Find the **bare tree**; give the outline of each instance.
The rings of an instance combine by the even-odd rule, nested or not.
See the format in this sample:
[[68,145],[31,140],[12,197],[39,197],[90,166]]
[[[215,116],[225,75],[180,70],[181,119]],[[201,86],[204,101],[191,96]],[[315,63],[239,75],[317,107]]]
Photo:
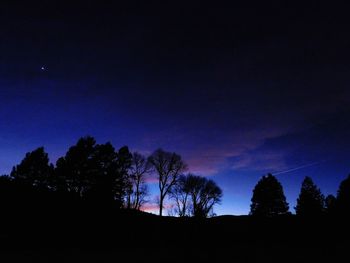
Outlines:
[[221,202],[222,195],[222,191],[213,180],[209,180],[205,178],[204,183],[202,188],[199,193],[199,198],[200,196],[199,202],[198,202],[192,206],[196,207],[193,210],[193,215],[198,217],[208,217],[211,212],[212,214],[213,207],[216,203],[217,204]]
[[181,176],[172,191],[171,194],[172,199],[174,199],[177,207],[176,210],[177,215],[182,216],[189,215],[197,217],[208,217],[213,211],[214,205],[221,202],[222,195],[222,191],[216,184],[213,180],[209,180],[203,177],[198,176],[190,174],[186,176]]
[[127,186],[127,193],[126,198],[127,208],[135,209],[140,210],[142,206],[146,201],[146,197],[148,194],[148,188],[146,184],[146,177],[150,170],[150,165],[146,158],[142,155],[136,152],[134,152],[132,156],[132,163],[129,172],[129,176]]
[[168,194],[169,194],[176,183],[180,175],[185,171],[187,166],[183,161],[180,155],[175,153],[167,152],[161,149],[157,149],[149,158],[149,162],[153,167],[158,177],[158,184],[160,192],[159,201],[159,215],[162,216],[163,209],[164,205],[164,200]]
[[174,207],[172,212],[176,215],[182,217],[190,215],[191,206],[190,199],[190,189],[188,185],[188,181],[186,176],[185,175],[181,175],[176,183],[170,193],[170,198],[174,200],[175,202],[175,207]]

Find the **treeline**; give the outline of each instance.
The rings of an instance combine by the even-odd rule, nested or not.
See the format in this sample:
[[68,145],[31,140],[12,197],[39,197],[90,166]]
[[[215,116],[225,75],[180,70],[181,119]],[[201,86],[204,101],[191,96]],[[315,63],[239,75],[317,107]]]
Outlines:
[[[300,193],[295,207],[296,215],[303,217],[307,217],[311,218],[318,217],[325,215],[332,216],[346,216],[350,215],[350,174],[346,179],[341,182],[337,195],[338,196],[329,195],[325,197],[317,186],[310,177],[305,177],[302,183]],[[289,209],[289,205],[286,200],[281,183],[271,174],[262,177],[253,190],[253,196],[251,200],[251,204],[250,215],[267,217],[290,214]]]
[[[151,200],[147,181],[156,179],[159,191],[157,198],[157,204],[159,208],[159,214],[163,216],[163,208],[167,208],[168,214],[183,217],[209,217],[215,215],[213,206],[220,204],[223,194],[221,189],[213,180],[193,174],[186,174],[187,166],[181,156],[175,153],[158,149],[149,156],[145,156],[137,152],[130,152],[126,145],[117,151],[111,143],[97,144],[93,137],[88,136],[80,139],[74,146],[70,147],[65,155],[57,160],[56,165],[50,164],[48,155],[42,147],[26,154],[24,158],[18,165],[14,166],[10,174],[0,177],[0,195],[7,191],[18,192],[28,192],[28,197],[37,193],[53,193],[66,201],[80,200],[99,206],[109,206],[119,209],[141,210]],[[297,215],[305,217],[312,217],[324,215],[345,215],[350,214],[350,176],[340,184],[337,196],[329,195],[325,197],[309,176],[304,179],[295,209]],[[290,214],[289,205],[286,200],[281,183],[273,175],[269,174],[262,177],[253,190],[253,195],[251,200],[250,215],[267,217]]]
[[159,196],[157,200],[159,207],[159,214],[162,215],[165,202],[171,203],[170,213],[174,215],[183,216],[208,217],[214,214],[213,209],[215,204],[221,203],[222,191],[214,181],[197,175],[185,174],[187,167],[180,155],[159,149],[147,157],[137,152],[130,152],[126,145],[117,151],[111,143],[97,144],[93,137],[88,136],[79,139],[75,146],[70,147],[65,155],[57,160],[56,165],[50,164],[48,155],[42,147],[26,154],[24,158],[18,165],[14,166],[10,174],[2,176],[0,183],[1,190],[11,189],[15,191],[28,192],[28,196],[33,194],[32,188],[38,193],[53,193],[66,201],[73,200],[79,200],[100,206],[109,206],[120,209],[120,208],[139,210],[149,201],[149,192],[147,182],[151,177],[156,178],[159,190]]

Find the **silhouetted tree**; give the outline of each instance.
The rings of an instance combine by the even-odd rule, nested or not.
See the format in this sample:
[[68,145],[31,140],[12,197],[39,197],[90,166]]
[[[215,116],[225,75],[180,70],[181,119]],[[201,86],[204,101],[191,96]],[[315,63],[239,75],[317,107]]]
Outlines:
[[188,183],[188,176],[182,175],[180,175],[178,180],[177,182],[172,189],[170,193],[170,198],[172,198],[175,202],[175,206],[173,212],[180,217],[189,216],[191,215],[190,191],[190,189]]
[[148,160],[155,170],[157,174],[158,178],[158,184],[160,192],[159,201],[159,205],[160,209],[159,213],[161,217],[162,215],[164,204],[164,200],[171,190],[177,181],[182,172],[186,170],[186,165],[179,154],[164,151],[161,149],[157,149],[148,159]]
[[192,175],[190,174],[188,177],[188,186],[190,190],[192,211],[192,215],[196,217],[208,217],[212,211],[214,205],[221,202],[222,195],[222,191],[216,184],[213,180],[209,180],[203,177]]
[[175,212],[177,212],[179,216],[183,216],[190,215],[197,217],[208,217],[213,210],[213,206],[221,202],[222,195],[222,191],[216,184],[213,180],[209,180],[206,178],[190,174],[186,176],[180,176],[178,181],[175,185],[171,193],[171,197],[175,200],[177,208]]
[[307,176],[303,181],[301,189],[299,196],[297,200],[297,204],[295,208],[296,212],[297,215],[305,217],[310,217],[317,216],[321,215],[324,211],[325,207],[324,206],[324,197],[320,190],[313,182],[311,178]]
[[251,206],[250,214],[256,216],[273,216],[287,214],[289,209],[289,207],[284,194],[282,185],[280,183],[272,174],[268,174],[267,176],[263,176],[259,181],[255,187],[253,191],[253,196],[251,200],[252,201]]
[[141,206],[146,202],[146,197],[148,193],[148,190],[146,182],[146,177],[150,170],[150,165],[146,158],[142,155],[136,152],[134,152],[132,156],[132,160],[127,181],[126,206],[132,209],[140,210]]
[[325,198],[325,210],[327,214],[334,214],[336,208],[336,204],[337,200],[335,196],[331,194],[329,195]]
[[19,182],[39,187],[43,188],[50,187],[53,175],[54,168],[52,164],[49,164],[49,160],[48,155],[45,151],[43,147],[40,147],[33,151],[26,154],[24,158],[19,165],[13,167],[12,171],[10,175],[13,179]]
[[88,136],[79,139],[76,145],[70,147],[68,151],[65,156],[58,159],[56,163],[56,175],[59,179],[58,181],[65,186],[59,185],[58,184],[57,188],[66,188],[70,192],[78,193],[81,197],[90,187],[91,183],[92,172],[95,172],[93,168],[94,164],[93,158],[95,153],[96,140],[92,137]]
[[[5,217],[4,216],[8,217],[10,215],[5,215],[8,213],[8,209],[11,208],[18,211],[17,209],[18,209],[17,205],[15,201],[16,201],[17,198],[18,200],[19,194],[23,194],[23,191],[20,193],[13,191],[18,189],[14,189],[15,181],[11,176],[7,175],[1,175],[0,178],[0,210],[3,218]],[[26,199],[28,199],[26,195]],[[1,218],[0,221],[1,223]]]
[[350,174],[346,179],[342,181],[338,190],[337,197],[337,205],[336,203],[337,212],[343,215],[345,215],[350,216]]
[[10,175],[6,174],[2,174],[4,175],[0,175],[0,181],[3,182],[9,182],[13,181],[13,179]]
[[123,205],[127,188],[127,184],[129,172],[130,169],[132,164],[132,154],[127,146],[123,146],[118,150],[117,155],[117,161],[116,165],[117,169],[116,172],[117,172],[116,176],[113,181],[114,189],[115,200],[120,200],[120,205]]
[[[4,195],[5,197],[9,195],[9,191],[12,191],[11,186],[14,185],[14,179],[10,176],[5,174],[0,176],[0,210],[8,200],[4,200]],[[15,194],[17,193],[12,193]]]
[[122,206],[122,201],[124,194],[125,189],[124,184],[124,174],[120,170],[124,170],[119,168],[120,163],[118,161],[118,154],[110,143],[100,144],[95,146],[94,152],[91,161],[92,161],[90,175],[91,173],[90,182],[90,186],[88,192],[88,198],[91,198],[102,203],[105,202],[106,204],[110,201],[116,201],[118,207]]
[[109,202],[113,200],[118,207],[122,206],[125,193],[127,176],[131,163],[131,155],[127,147],[122,147],[117,153],[111,143],[101,144],[97,145],[94,137],[86,137],[79,139],[76,145],[71,146],[65,156],[57,160],[56,171],[57,178],[60,178],[59,182],[63,182],[67,190],[78,194],[82,197],[92,200]]

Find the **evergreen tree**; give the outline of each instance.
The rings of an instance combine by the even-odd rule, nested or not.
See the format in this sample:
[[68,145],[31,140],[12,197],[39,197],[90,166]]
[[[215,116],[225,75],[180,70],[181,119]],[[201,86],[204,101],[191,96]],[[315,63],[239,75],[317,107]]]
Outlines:
[[337,195],[337,203],[336,207],[338,212],[343,215],[347,215],[350,216],[350,174],[346,179],[341,182]]
[[289,209],[289,205],[286,201],[286,198],[283,191],[283,188],[279,181],[271,174],[266,175],[268,176],[263,176],[260,180],[255,187],[253,191],[253,196],[251,200],[252,201],[250,214],[256,216],[273,216],[287,214]]
[[327,214],[334,214],[336,207],[337,200],[335,196],[331,194],[329,195],[325,198],[325,210]]
[[113,174],[113,191],[114,199],[118,202],[119,206],[122,206],[125,200],[126,191],[128,184],[128,179],[132,162],[132,154],[127,146],[123,146],[118,150],[117,155],[116,164],[115,166],[116,168]]
[[42,146],[33,151],[26,154],[24,158],[19,165],[13,167],[12,171],[10,175],[12,178],[18,182],[40,187],[42,188],[46,187],[50,187],[52,180],[54,167],[49,162],[48,154],[47,154]]
[[86,199],[100,203],[113,201],[118,207],[122,206],[125,193],[126,183],[126,179],[131,163],[132,156],[127,147],[122,147],[117,153],[111,143],[101,144],[96,144],[94,137],[86,137],[79,139],[76,145],[72,146],[64,156],[57,160],[56,169],[57,181],[61,183],[56,188],[65,188],[66,191],[75,193]]
[[57,188],[63,188],[70,192],[74,192],[82,196],[90,187],[92,175],[92,172],[96,172],[93,168],[95,162],[94,158],[96,142],[93,137],[88,136],[82,138],[78,140],[77,144],[69,148],[69,149],[65,156],[58,159],[56,163],[56,168],[55,173],[58,178],[57,179],[61,185],[57,185]]
[[[117,164],[117,154],[114,148],[110,143],[95,145],[91,159],[90,168],[88,182],[88,187],[86,191],[85,197],[92,201],[97,202],[100,204],[104,203],[107,204],[115,199],[116,194],[123,191],[123,186],[115,187],[115,180],[117,180],[119,176]],[[120,206],[121,200],[117,198],[118,202],[118,206]]]
[[325,202],[324,197],[319,188],[315,185],[310,177],[305,177],[302,184],[301,190],[299,196],[297,200],[297,206],[295,207],[296,213],[297,215],[305,217],[309,217],[318,216],[324,212],[325,208]]

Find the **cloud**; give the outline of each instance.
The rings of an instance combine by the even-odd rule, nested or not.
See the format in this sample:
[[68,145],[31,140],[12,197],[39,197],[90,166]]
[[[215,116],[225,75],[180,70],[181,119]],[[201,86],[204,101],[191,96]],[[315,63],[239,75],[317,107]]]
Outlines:
[[265,139],[263,144],[234,158],[231,159],[231,168],[234,170],[258,170],[266,172],[270,172],[276,174],[283,174],[318,165],[330,159],[340,161],[343,157],[347,155],[350,143],[347,135],[350,130],[350,123],[348,120],[348,112],[340,112],[320,121],[315,120],[309,127],[285,134]]
[[179,125],[161,129],[154,133],[147,133],[143,138],[143,147],[149,149],[161,147],[167,150],[179,153],[188,165],[190,172],[205,176],[210,176],[218,174],[222,171],[233,170],[278,171],[291,169],[296,166],[317,161],[319,153],[326,151],[330,145],[344,145],[336,142],[344,137],[343,133],[348,130],[348,121],[344,118],[328,123],[317,124],[317,117],[305,125],[305,120],[299,122],[294,118],[287,118],[282,114],[276,114],[280,117],[275,118],[275,114],[270,120],[265,116],[253,123],[249,121],[241,125],[231,124],[226,127],[220,122],[209,123],[209,127],[204,127],[197,123]]
[[[252,158],[252,152],[265,144],[266,140],[286,134],[290,131],[289,127],[272,126],[263,128],[259,127],[246,127],[238,130],[233,129],[226,131],[207,131],[200,129],[188,129],[176,127],[172,129],[165,129],[152,134],[146,134],[142,141],[144,142],[144,147],[155,149],[161,147],[168,151],[174,151],[182,155],[184,161],[188,164],[189,172],[205,176],[209,176],[217,174],[223,170],[235,168],[242,168],[258,164],[264,161],[268,161],[271,168],[284,168],[282,161],[278,159],[278,154],[269,153],[269,155]],[[148,178],[149,182],[156,182],[155,178]],[[259,168],[263,165],[259,164]],[[142,149],[142,147],[137,148]]]
[[265,143],[268,139],[281,136],[282,135],[288,133],[288,129],[275,127],[277,128],[261,129],[254,129],[247,131],[235,131],[230,134],[223,137],[219,143],[212,145],[210,143],[202,144],[192,151],[185,151],[184,155],[189,165],[190,171],[206,176],[214,175],[223,170],[232,169],[246,169],[251,168],[259,170],[264,167],[268,169],[284,169],[286,165],[283,160],[284,156],[282,151],[275,152],[273,151],[268,152],[259,150]]
[[285,169],[288,167],[285,161],[285,157],[284,153],[279,152],[259,153],[252,151],[236,158],[232,160],[232,164],[231,169],[234,170],[240,170],[273,171]]

